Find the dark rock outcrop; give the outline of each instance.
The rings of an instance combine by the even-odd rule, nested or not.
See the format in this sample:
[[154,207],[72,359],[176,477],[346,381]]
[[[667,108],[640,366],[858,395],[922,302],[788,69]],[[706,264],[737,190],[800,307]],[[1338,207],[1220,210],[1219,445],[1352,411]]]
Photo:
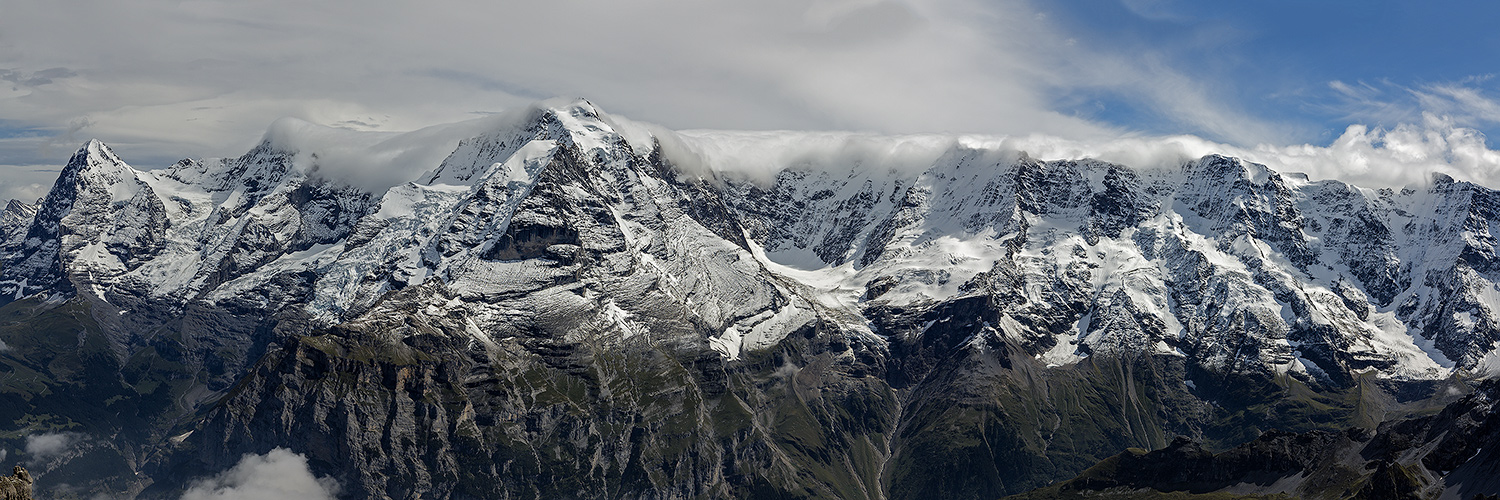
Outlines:
[[30,500],[33,498],[32,493],[32,486],[34,481],[29,472],[19,465],[14,467],[13,475],[6,477],[0,477],[0,500]]
[[1490,380],[1470,394],[1433,415],[1383,423],[1375,430],[1352,428],[1342,432],[1316,431],[1301,433],[1271,431],[1250,442],[1219,453],[1208,452],[1198,442],[1182,436],[1157,451],[1131,450],[1100,462],[1076,478],[1012,498],[1083,498],[1109,491],[1136,491],[1135,498],[1149,498],[1174,492],[1255,495],[1292,495],[1299,498],[1354,498],[1415,500],[1441,497],[1466,498],[1500,493],[1500,455],[1486,448],[1500,441],[1500,381]]

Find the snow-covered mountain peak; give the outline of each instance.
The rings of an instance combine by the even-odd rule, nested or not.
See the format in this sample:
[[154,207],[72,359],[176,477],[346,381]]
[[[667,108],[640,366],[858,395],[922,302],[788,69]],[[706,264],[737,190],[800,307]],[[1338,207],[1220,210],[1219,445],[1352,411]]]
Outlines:
[[82,274],[91,284],[94,276],[117,276],[126,269],[144,262],[160,242],[167,220],[160,201],[142,175],[120,159],[102,141],[90,140],[74,154],[33,216],[26,230],[24,239],[4,256],[4,267],[0,271],[0,294],[6,302],[39,292],[57,294],[71,293],[79,282],[68,277]]
[[133,194],[137,185],[136,180],[138,172],[123,161],[104,143],[96,139],[91,139],[78,149],[61,171],[58,182],[85,183],[108,187],[117,202]]
[[[1034,156],[1000,142],[937,136],[882,137],[853,133],[669,131],[606,114],[588,102],[574,99],[402,134],[355,133],[286,119],[242,157],[182,161],[160,171],[137,171],[94,140],[84,145],[39,204],[12,202],[0,212],[0,304],[14,322],[3,358],[22,379],[31,414],[94,400],[83,410],[31,422],[43,426],[116,413],[124,426],[161,422],[133,448],[107,448],[119,438],[110,428],[79,441],[78,453],[110,452],[108,460],[184,478],[192,470],[131,459],[165,451],[187,463],[308,435],[322,465],[357,455],[341,478],[373,497],[392,491],[439,497],[467,492],[407,488],[411,469],[436,482],[515,466],[523,482],[541,467],[586,473],[611,456],[609,490],[627,492],[641,464],[666,463],[711,481],[648,496],[735,493],[713,477],[756,477],[744,464],[875,463],[867,478],[902,469],[899,461],[940,455],[983,464],[1055,449],[1075,465],[1080,443],[1118,433],[1147,446],[1170,434],[1222,431],[1234,439],[1270,424],[1377,420],[1432,391],[1462,390],[1464,378],[1500,373],[1500,193],[1475,184],[1438,179],[1422,188],[1376,190],[1288,174],[1231,156],[1207,155],[1143,167],[1070,155]],[[883,496],[885,482],[836,489],[791,491],[834,497]],[[687,434],[734,447],[660,454]],[[759,438],[822,428],[793,446]],[[951,452],[954,435],[991,455]],[[48,358],[73,346],[75,331],[84,357]],[[921,429],[942,429],[931,448]]]
[[37,204],[26,203],[16,199],[9,200],[4,209],[0,211],[6,218],[21,219],[30,219],[35,213]]
[[[585,274],[659,276],[671,302],[728,329],[750,294],[757,315],[831,314],[853,330],[869,330],[857,317],[881,310],[922,311],[980,300],[978,328],[1054,364],[1120,353],[1185,356],[1209,370],[1290,373],[1331,381],[1371,367],[1390,377],[1434,377],[1479,363],[1500,338],[1500,265],[1492,235],[1500,232],[1500,196],[1482,186],[1438,180],[1423,190],[1366,190],[1335,181],[1311,181],[1237,158],[1208,154],[1178,167],[1144,169],[1089,159],[1044,160],[996,145],[941,137],[878,138],[838,133],[672,133],[607,115],[584,99],[543,103],[455,128],[402,135],[359,136],[300,123],[277,124],[260,145],[238,158],[182,161],[163,171],[137,172],[95,140],[84,145],[22,232],[11,227],[0,285],[7,300],[45,290],[85,293],[111,304],[148,302],[226,305],[269,313],[291,307],[322,326],[352,318],[397,289],[441,284],[468,298],[535,293]],[[328,180],[366,166],[405,181],[386,191]],[[741,324],[715,337],[728,356],[739,356],[748,326]],[[446,157],[406,154],[419,148],[446,148]],[[742,152],[744,164],[715,165]]]
[[79,160],[91,160],[90,164],[124,164],[106,144],[97,139],[90,139],[76,152],[70,161],[70,165],[76,163],[84,163]]
[[42,199],[32,203],[26,203],[19,200],[10,200],[0,212],[0,252],[7,253],[18,247],[23,241],[31,223],[41,204]]
[[1256,185],[1262,185],[1268,182],[1281,181],[1281,175],[1264,165],[1237,158],[1229,157],[1217,154],[1211,154],[1186,164],[1184,168],[1189,177],[1204,176],[1224,180],[1238,180],[1242,179]]
[[[630,150],[630,145],[621,132],[616,130],[617,123],[585,99],[548,101],[518,110],[508,112],[488,130],[477,136],[461,140],[457,148],[435,169],[418,182],[425,184],[438,184],[465,185],[473,183],[475,179],[513,156],[526,145],[535,142],[543,142],[573,149],[583,156],[607,164],[608,157],[616,153]],[[646,154],[643,150],[633,154]]]
[[[1439,187],[1429,192],[1364,191],[1336,181],[1312,182],[1282,175],[1266,166],[1216,154],[1186,162],[1180,170],[1137,170],[1090,160],[1047,160],[958,152],[941,156],[921,174],[887,179],[857,170],[852,174],[810,168],[783,169],[773,186],[738,183],[730,204],[746,215],[750,238],[764,247],[766,257],[832,292],[864,289],[867,303],[906,308],[978,294],[991,298],[986,320],[999,335],[1017,340],[1052,363],[1066,364],[1091,354],[1130,352],[1183,353],[1212,370],[1293,372],[1316,378],[1373,368],[1390,377],[1440,378],[1452,367],[1472,366],[1491,341],[1489,294],[1497,279],[1476,275],[1474,262],[1487,262],[1490,229],[1472,222],[1454,227],[1454,220],[1495,220],[1490,214],[1448,216],[1472,211],[1468,198],[1492,192],[1474,185],[1473,194]],[[1428,304],[1474,304],[1455,321],[1439,310],[1429,311],[1443,326],[1424,328],[1409,315],[1420,307],[1394,308],[1402,300]],[[1440,300],[1410,273],[1432,265],[1430,282],[1450,291]],[[1224,346],[1248,341],[1260,347],[1226,352]]]

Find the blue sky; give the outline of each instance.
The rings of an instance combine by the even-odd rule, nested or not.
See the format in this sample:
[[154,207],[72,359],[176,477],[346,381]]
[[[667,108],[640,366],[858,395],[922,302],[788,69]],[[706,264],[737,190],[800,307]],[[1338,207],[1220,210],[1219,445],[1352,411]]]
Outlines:
[[[1352,123],[1388,127],[1421,121],[1421,93],[1441,101],[1443,89],[1466,88],[1494,97],[1498,82],[1492,78],[1500,69],[1500,3],[1445,0],[1427,2],[1369,1],[1299,1],[1273,0],[1242,2],[1133,1],[1129,2],[1067,0],[1049,3],[1059,20],[1082,43],[1126,54],[1153,53],[1173,66],[1186,69],[1219,88],[1217,98],[1236,103],[1256,117],[1288,127],[1294,139],[1325,145]],[[1131,96],[1113,95],[1108,91],[1068,96],[1080,101],[1071,108],[1082,114],[1130,128],[1159,133],[1197,133],[1132,102]],[[1466,116],[1459,110],[1441,109],[1464,119],[1464,123],[1497,138],[1495,117]]]
[[27,2],[0,0],[0,199],[40,197],[72,150],[89,138],[102,139],[139,169],[161,168],[183,157],[235,156],[249,149],[277,118],[294,117],[325,126],[391,133],[473,118],[551,96],[585,97],[613,113],[674,128],[857,130],[885,133],[971,133],[1020,136],[1035,134],[1086,142],[1188,135],[1288,168],[1375,185],[1403,185],[1437,170],[1500,186],[1500,155],[1491,149],[1500,133],[1500,29],[1500,2],[1303,1],[1195,2],[1164,0],[769,0],[738,2],[659,0],[508,2],[370,0],[359,4],[210,0]]

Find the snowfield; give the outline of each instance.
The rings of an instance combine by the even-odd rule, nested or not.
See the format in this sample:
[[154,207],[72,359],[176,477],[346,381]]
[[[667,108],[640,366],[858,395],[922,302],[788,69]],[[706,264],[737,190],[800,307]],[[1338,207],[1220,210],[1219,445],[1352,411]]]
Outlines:
[[[1500,227],[1500,193],[1442,176],[1427,186],[1379,190],[1279,173],[1267,166],[1211,153],[1136,167],[1076,156],[1038,158],[1013,147],[1027,142],[964,137],[774,132],[670,131],[603,114],[586,101],[548,103],[484,121],[357,140],[315,132],[306,124],[279,124],[261,145],[240,158],[185,161],[163,170],[136,170],[95,140],[83,146],[39,205],[14,202],[4,212],[0,296],[6,302],[34,295],[87,294],[128,313],[133,304],[235,303],[268,312],[293,303],[321,326],[347,321],[395,290],[440,283],[458,294],[434,308],[464,308],[575,281],[573,294],[536,296],[537,301],[588,301],[589,277],[568,266],[584,259],[637,279],[720,334],[701,340],[730,360],[774,344],[820,319],[877,342],[884,336],[861,319],[869,309],[914,310],[967,298],[983,298],[988,316],[973,321],[1055,367],[1093,356],[1142,354],[1185,357],[1211,370],[1252,370],[1314,378],[1370,370],[1390,379],[1438,379],[1458,371],[1491,376],[1500,371],[1500,265],[1494,236]],[[629,304],[599,303],[600,326],[627,340],[645,331]],[[497,307],[471,317],[476,336],[509,313]]]

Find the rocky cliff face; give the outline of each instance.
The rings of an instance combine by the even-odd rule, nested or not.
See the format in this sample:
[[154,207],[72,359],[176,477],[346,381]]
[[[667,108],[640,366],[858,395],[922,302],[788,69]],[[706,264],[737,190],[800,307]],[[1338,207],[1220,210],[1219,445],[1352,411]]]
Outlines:
[[1495,411],[1496,396],[1500,394],[1500,384],[1490,380],[1467,396],[1433,415],[1384,423],[1376,429],[1353,428],[1343,432],[1317,431],[1303,433],[1267,432],[1249,443],[1215,454],[1188,438],[1180,436],[1167,447],[1155,451],[1131,450],[1101,462],[1073,480],[1012,498],[1092,498],[1107,490],[1136,490],[1135,498],[1167,497],[1172,492],[1260,495],[1288,494],[1300,498],[1369,498],[1374,499],[1477,498],[1500,490],[1500,457],[1483,445],[1500,439],[1500,414]]
[[32,486],[34,481],[29,472],[25,469],[18,465],[14,467],[13,475],[8,477],[0,477],[0,499],[9,500],[30,500],[33,498],[32,493]]
[[19,200],[10,200],[0,212],[0,248],[7,253],[14,252],[24,241],[31,222],[38,210],[40,200],[35,203],[26,203]]
[[[1143,170],[1091,160],[1046,161],[957,142],[922,164],[862,168],[798,161],[762,177],[686,164],[712,160],[682,153],[713,139],[634,129],[582,101],[535,107],[458,145],[447,158],[410,182],[377,192],[320,174],[318,155],[269,140],[241,158],[182,162],[162,171],[136,171],[95,141],[80,149],[33,215],[16,203],[3,248],[0,291],[15,328],[1,330],[12,372],[41,374],[31,386],[12,378],[19,413],[34,433],[87,427],[80,447],[40,477],[103,491],[170,497],[191,479],[229,468],[243,454],[289,446],[361,498],[715,497],[976,498],[1021,492],[1072,475],[1127,447],[1161,448],[1179,434],[1230,447],[1272,429],[1338,429],[1448,402],[1467,390],[1465,379],[1491,370],[1499,320],[1489,228],[1493,190],[1446,179],[1409,191],[1367,190],[1335,181],[1312,182],[1236,159],[1210,155],[1169,170]],[[105,455],[121,473],[67,473]],[[86,349],[64,350],[71,331]],[[71,395],[44,407],[42,393]],[[38,331],[68,332],[39,341]]]
[[[1457,255],[1484,253],[1481,227],[1456,225],[1453,197],[1468,197],[1441,180],[1425,193],[1363,190],[1334,181],[1308,183],[1235,159],[1213,156],[1189,163],[1180,172],[1141,172],[1097,162],[1043,162],[1025,158],[1006,163],[960,148],[911,180],[836,178],[825,172],[784,172],[770,190],[752,185],[732,192],[732,205],[753,220],[745,224],[753,240],[763,243],[770,259],[794,260],[805,251],[833,268],[846,264],[854,273],[847,285],[866,285],[869,301],[899,305],[983,294],[996,308],[989,327],[1058,365],[1095,353],[1146,352],[1176,353],[1211,371],[1282,372],[1326,383],[1347,384],[1350,372],[1372,367],[1390,377],[1431,378],[1454,366],[1473,367],[1489,351],[1493,330],[1482,323],[1491,314],[1479,297],[1494,282]],[[1474,313],[1429,312],[1422,304],[1461,308]],[[1407,331],[1431,324],[1430,316],[1440,323],[1414,337]],[[1438,300],[1448,293],[1476,297],[1465,301]],[[1413,272],[1432,277],[1413,281]]]

